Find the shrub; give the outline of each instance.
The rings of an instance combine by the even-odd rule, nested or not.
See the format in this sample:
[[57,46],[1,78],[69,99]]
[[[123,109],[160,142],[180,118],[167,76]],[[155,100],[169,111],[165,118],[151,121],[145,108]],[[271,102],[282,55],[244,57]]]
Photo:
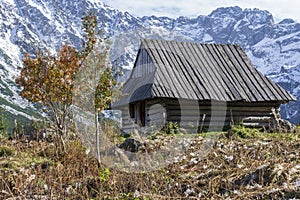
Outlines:
[[179,126],[177,122],[173,122],[171,121],[167,123],[165,129],[166,133],[169,134],[178,134],[179,132]]
[[0,146],[0,157],[6,156],[10,156],[13,155],[14,151],[12,148],[5,146]]
[[234,134],[236,134],[241,138],[253,138],[258,137],[258,130],[256,129],[251,128],[247,128],[241,125],[237,125],[239,126],[234,126],[231,130],[227,131],[230,132]]

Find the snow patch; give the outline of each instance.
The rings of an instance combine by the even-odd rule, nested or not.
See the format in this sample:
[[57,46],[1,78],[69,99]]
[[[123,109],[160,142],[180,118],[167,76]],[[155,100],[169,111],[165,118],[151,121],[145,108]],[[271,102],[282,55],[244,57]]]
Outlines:
[[7,111],[13,114],[14,115],[18,116],[19,115],[23,116],[31,120],[37,120],[37,119],[29,115],[22,112],[20,112],[6,105],[0,105],[0,107],[1,107]]
[[40,11],[43,15],[44,16],[50,20],[52,20],[51,12],[43,2],[42,1],[42,5],[37,4],[39,3],[34,2],[34,0],[28,0],[28,4],[33,7],[34,7]]
[[208,34],[204,34],[203,41],[204,42],[212,42],[213,40],[213,38]]

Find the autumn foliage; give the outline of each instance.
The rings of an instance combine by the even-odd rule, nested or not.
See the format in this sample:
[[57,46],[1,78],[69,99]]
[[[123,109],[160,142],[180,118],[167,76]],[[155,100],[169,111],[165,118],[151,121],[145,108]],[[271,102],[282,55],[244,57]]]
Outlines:
[[16,78],[16,83],[22,87],[21,96],[31,102],[38,102],[44,105],[49,112],[49,115],[54,123],[55,131],[61,135],[65,136],[70,126],[70,122],[72,117],[72,112],[70,108],[73,103],[74,86],[78,72],[87,67],[89,63],[89,59],[94,59],[92,55],[102,55],[96,59],[103,59],[102,70],[99,77],[99,82],[95,84],[97,98],[102,98],[91,102],[95,104],[95,110],[104,110],[110,102],[112,94],[111,89],[116,83],[113,79],[110,67],[107,61],[108,51],[97,53],[94,52],[103,49],[96,47],[103,43],[99,36],[99,31],[97,31],[97,21],[95,16],[90,13],[82,18],[82,28],[84,32],[84,38],[81,50],[79,50],[68,44],[63,44],[59,51],[54,56],[47,50],[40,50],[37,54],[33,56],[27,53],[23,56],[23,67],[21,71],[20,76]]
[[38,54],[36,58],[31,58],[29,54],[25,54],[23,58],[23,68],[20,76],[16,80],[17,84],[21,85],[23,89],[20,94],[24,98],[32,102],[40,102],[47,106],[51,102],[62,103],[67,105],[71,103],[72,97],[73,81],[78,70],[80,66],[77,50],[69,45],[64,45],[56,56],[52,56],[47,52],[42,52]]

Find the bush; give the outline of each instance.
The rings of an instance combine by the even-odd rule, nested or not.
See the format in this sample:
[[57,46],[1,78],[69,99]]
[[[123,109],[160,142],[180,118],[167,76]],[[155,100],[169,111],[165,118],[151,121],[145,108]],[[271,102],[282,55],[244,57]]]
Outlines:
[[239,126],[235,126],[228,131],[228,133],[229,133],[233,134],[232,133],[237,135],[241,138],[254,138],[258,137],[258,134],[259,130],[251,128],[247,128],[241,125],[237,125]]
[[14,151],[12,148],[5,146],[0,146],[0,157],[6,156],[10,156],[13,155]]
[[178,134],[179,132],[179,126],[177,122],[173,122],[171,121],[167,123],[165,129],[166,133],[169,134]]

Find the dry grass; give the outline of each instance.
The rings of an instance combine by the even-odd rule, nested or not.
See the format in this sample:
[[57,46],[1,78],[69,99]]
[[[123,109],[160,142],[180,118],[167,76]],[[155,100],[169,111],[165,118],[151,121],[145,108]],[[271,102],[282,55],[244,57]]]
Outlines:
[[86,153],[85,149],[78,140],[67,143],[67,152],[63,153],[54,143],[43,141],[33,141],[27,142],[23,140],[14,141],[2,140],[0,144],[0,158],[0,196],[6,199],[218,199],[222,198],[241,199],[279,199],[300,198],[300,141],[297,134],[286,135],[282,134],[255,137],[243,139],[235,133],[222,135],[208,154],[201,158],[196,154],[201,146],[201,142],[196,142],[178,162],[153,172],[137,173],[127,173],[105,168],[92,156]]

